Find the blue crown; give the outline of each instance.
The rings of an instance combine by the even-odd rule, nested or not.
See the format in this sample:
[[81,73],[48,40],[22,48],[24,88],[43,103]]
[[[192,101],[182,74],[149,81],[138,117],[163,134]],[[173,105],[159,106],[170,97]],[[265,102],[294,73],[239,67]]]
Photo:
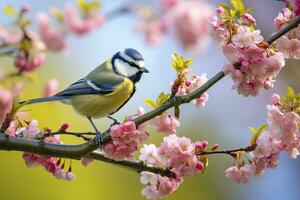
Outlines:
[[144,60],[143,56],[136,50],[131,48],[126,48],[124,51],[125,54],[130,57],[136,61]]

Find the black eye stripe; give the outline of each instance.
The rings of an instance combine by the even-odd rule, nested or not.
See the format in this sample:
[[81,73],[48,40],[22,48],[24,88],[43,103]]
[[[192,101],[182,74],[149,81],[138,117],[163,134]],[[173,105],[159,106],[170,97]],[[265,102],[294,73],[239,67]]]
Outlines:
[[116,54],[112,59],[113,64],[117,58],[118,59],[128,64],[132,67],[134,67],[138,69],[140,69],[140,67],[133,62],[128,61],[122,57],[118,54]]

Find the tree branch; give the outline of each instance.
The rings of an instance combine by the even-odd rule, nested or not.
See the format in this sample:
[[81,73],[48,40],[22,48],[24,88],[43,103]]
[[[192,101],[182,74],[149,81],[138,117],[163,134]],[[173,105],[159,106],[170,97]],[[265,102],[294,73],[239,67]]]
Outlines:
[[164,176],[173,177],[176,175],[168,169],[159,168],[149,165],[145,164],[142,162],[134,160],[130,160],[116,161],[106,158],[102,152],[96,151],[91,152],[90,149],[93,149],[95,147],[95,143],[92,141],[77,145],[50,144],[42,141],[9,136],[2,133],[0,136],[0,150],[6,150],[10,151],[11,150],[25,152],[33,153],[45,156],[56,157],[68,158],[72,159],[76,159],[78,160],[84,157],[86,157],[105,162],[114,164],[128,168],[139,172],[143,171],[147,171],[163,175]]

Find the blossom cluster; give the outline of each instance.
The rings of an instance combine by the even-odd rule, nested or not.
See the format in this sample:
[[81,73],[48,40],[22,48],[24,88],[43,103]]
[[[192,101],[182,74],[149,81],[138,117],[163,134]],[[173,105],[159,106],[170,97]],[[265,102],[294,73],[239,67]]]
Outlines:
[[183,180],[183,176],[189,176],[193,175],[198,171],[204,169],[204,165],[198,158],[196,155],[196,151],[197,149],[195,143],[192,143],[191,140],[185,137],[179,137],[173,134],[163,138],[163,142],[161,143],[160,147],[156,147],[154,144],[144,145],[141,149],[139,159],[144,162],[155,166],[164,168],[168,168],[177,175],[176,177],[170,178],[148,172],[142,172],[141,177],[141,182],[147,186],[142,190],[142,195],[146,196],[149,199],[156,199],[161,198],[170,194],[178,188],[180,184]]
[[[42,167],[47,171],[54,175],[56,178],[70,181],[75,179],[75,175],[73,174],[71,166],[70,166],[66,172],[65,167],[65,160],[63,163],[61,159],[58,158],[42,156],[37,154],[32,153],[24,152],[22,156],[24,160],[27,167],[36,167],[40,166]],[[26,139],[36,139],[41,132],[39,128],[38,129],[38,124],[37,120],[32,120],[28,125],[27,127],[24,126],[19,128],[16,125],[15,121],[12,122],[10,126],[6,131],[6,134],[16,137],[22,137]],[[54,144],[63,144],[60,140],[60,135],[51,135],[44,138],[43,141]]]
[[111,127],[109,134],[111,137],[111,141],[108,142],[104,145],[103,150],[105,154],[105,156],[111,159],[116,160],[132,159],[133,158],[133,154],[137,151],[138,145],[142,143],[148,139],[148,134],[135,125],[134,121],[127,121],[125,122],[120,124],[114,125]]
[[252,161],[248,164],[242,162],[237,165],[231,167],[226,170],[225,175],[232,180],[236,182],[243,183],[247,182],[250,175],[260,176],[264,173],[267,168],[274,168],[278,165],[279,154],[282,152],[287,152],[291,158],[295,158],[299,155],[300,143],[299,127],[298,126],[300,119],[299,115],[295,111],[295,107],[291,109],[286,109],[292,107],[286,107],[283,102],[281,102],[278,94],[274,94],[271,99],[273,105],[267,105],[268,115],[268,129],[267,129],[258,135],[255,141],[256,146],[252,154]]
[[[300,28],[298,25],[298,27],[291,31],[287,34],[283,36],[276,41],[276,48],[281,52],[282,52],[285,58],[295,59],[299,60],[300,58],[300,40],[299,42],[300,36]],[[283,28],[287,25],[293,20],[297,17],[297,12],[294,12],[288,8],[284,8],[278,15],[274,20],[274,24],[277,31]]]
[[202,50],[206,43],[208,38],[208,21],[212,13],[210,6],[206,2],[205,0],[193,0],[189,1],[183,0],[158,0],[157,7],[152,7],[146,6],[140,9],[139,13],[141,17],[140,21],[137,25],[137,31],[144,33],[147,43],[152,45],[158,43],[167,32],[172,32],[175,37],[180,43],[183,48],[187,50],[195,51]]
[[[217,15],[212,20],[210,24],[210,31],[212,35],[218,42],[224,54],[230,63],[224,66],[224,71],[226,74],[230,74],[235,84],[232,88],[237,89],[238,93],[247,96],[254,96],[258,94],[260,88],[268,89],[273,87],[274,79],[279,72],[285,65],[285,60],[283,54],[275,49],[267,43],[263,42],[263,38],[259,30],[255,30],[256,21],[252,15],[242,7],[238,10],[232,9],[224,5],[217,7]],[[229,14],[230,12],[240,13],[233,16]]]
[[[207,80],[206,74],[203,74],[199,76],[190,75],[188,71],[184,71],[183,74],[184,79],[182,80],[180,85],[177,91],[176,95],[179,96],[187,95],[194,91],[203,85]],[[209,98],[209,96],[205,91],[204,93],[199,96],[199,97],[192,101],[197,107],[201,107],[205,106]]]
[[[15,67],[21,72],[27,72],[32,71],[40,67],[44,64],[47,50],[58,52],[64,51],[67,47],[66,36],[70,34],[75,34],[79,36],[82,36],[90,32],[94,29],[104,24],[106,20],[105,16],[98,12],[101,4],[97,2],[87,2],[84,0],[77,0],[77,7],[70,4],[67,5],[63,11],[56,8],[51,8],[52,19],[51,20],[47,13],[41,12],[37,14],[37,18],[38,32],[33,31],[29,26],[32,21],[25,16],[30,10],[29,6],[25,5],[19,10],[7,5],[4,9],[4,13],[15,18],[16,23],[18,27],[17,31],[7,31],[10,29],[0,26],[0,47],[12,47],[4,54],[13,55]],[[52,23],[52,21],[56,21],[56,23]]]

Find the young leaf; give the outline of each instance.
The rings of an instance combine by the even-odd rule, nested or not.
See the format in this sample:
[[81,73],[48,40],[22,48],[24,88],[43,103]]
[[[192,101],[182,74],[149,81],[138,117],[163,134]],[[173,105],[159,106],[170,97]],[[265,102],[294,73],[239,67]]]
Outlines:
[[160,92],[160,96],[159,94],[158,98],[156,102],[156,105],[159,106],[163,104],[163,103],[169,99],[170,95],[171,94],[166,94],[162,92],[161,94]]
[[153,109],[157,107],[156,103],[151,99],[145,99],[144,101],[149,107]]
[[8,6],[4,6],[3,9],[3,13],[10,16],[16,16],[17,15],[17,11],[16,10],[13,6],[7,5]]
[[192,59],[184,60],[183,56],[178,56],[175,52],[172,56],[173,59],[172,64],[173,69],[178,73],[180,73],[185,70],[189,70],[191,69],[189,65],[192,63]]

